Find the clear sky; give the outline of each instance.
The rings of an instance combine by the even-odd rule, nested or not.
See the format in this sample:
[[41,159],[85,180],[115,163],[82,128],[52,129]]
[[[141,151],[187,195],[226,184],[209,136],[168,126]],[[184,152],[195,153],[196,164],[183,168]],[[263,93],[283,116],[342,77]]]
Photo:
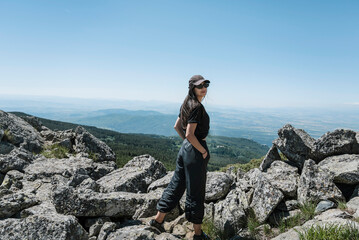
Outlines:
[[263,1],[195,0],[188,1],[152,0],[105,1],[77,0],[38,0],[34,1],[0,0],[0,94],[16,94],[138,100],[159,100],[173,102],[182,102],[187,93],[188,79],[195,74],[200,74],[211,80],[206,104],[248,107],[316,106],[340,104],[359,104],[359,1],[331,0],[315,1],[267,0]]

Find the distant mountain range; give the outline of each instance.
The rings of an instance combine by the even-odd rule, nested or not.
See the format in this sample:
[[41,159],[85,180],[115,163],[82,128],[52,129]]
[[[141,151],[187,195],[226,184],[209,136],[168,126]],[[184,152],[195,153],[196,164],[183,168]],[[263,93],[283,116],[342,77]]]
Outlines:
[[[30,99],[12,98],[0,96],[0,108],[8,112],[14,109],[44,118],[94,126],[117,131],[123,133],[136,133],[153,134],[165,136],[177,136],[176,132],[173,128],[181,103],[151,102],[118,100],[114,101],[90,99],[46,98]],[[277,130],[288,123],[297,128],[305,129],[312,137],[317,138],[328,131],[332,131],[338,128],[345,128],[359,131],[359,105],[335,107],[331,108],[294,108],[260,109],[244,109],[229,107],[220,107],[209,104],[204,104],[211,120],[210,136],[224,136],[250,139],[270,147],[272,142],[277,136]]]

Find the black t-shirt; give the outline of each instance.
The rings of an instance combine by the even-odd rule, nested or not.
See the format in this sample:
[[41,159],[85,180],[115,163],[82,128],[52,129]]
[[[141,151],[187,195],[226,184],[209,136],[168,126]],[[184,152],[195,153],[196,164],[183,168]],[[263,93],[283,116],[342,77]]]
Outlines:
[[[188,123],[197,123],[197,126],[194,133],[197,138],[200,139],[205,139],[208,134],[210,128],[209,123],[210,125],[210,120],[209,116],[206,111],[203,105],[201,103],[200,105],[193,109],[190,113],[188,119]],[[180,116],[180,112],[178,116],[179,118]],[[184,129],[182,130],[186,131],[186,129]]]

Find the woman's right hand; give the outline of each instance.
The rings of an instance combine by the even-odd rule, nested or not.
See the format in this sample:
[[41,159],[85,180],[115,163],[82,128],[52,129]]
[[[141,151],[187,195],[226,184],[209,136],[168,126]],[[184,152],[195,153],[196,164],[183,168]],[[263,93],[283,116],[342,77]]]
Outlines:
[[207,157],[208,153],[207,151],[203,154],[202,155],[203,159],[205,159]]

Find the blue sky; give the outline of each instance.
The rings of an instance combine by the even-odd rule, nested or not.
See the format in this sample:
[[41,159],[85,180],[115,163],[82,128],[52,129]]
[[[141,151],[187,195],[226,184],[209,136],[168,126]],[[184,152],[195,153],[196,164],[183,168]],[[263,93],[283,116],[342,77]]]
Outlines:
[[201,74],[212,81],[205,104],[243,107],[338,106],[342,104],[359,104],[359,1],[217,1],[159,1],[155,0],[137,1],[64,1],[7,1],[1,0],[0,8],[0,94],[15,94],[154,101],[182,102],[187,93],[188,79],[194,74]]

